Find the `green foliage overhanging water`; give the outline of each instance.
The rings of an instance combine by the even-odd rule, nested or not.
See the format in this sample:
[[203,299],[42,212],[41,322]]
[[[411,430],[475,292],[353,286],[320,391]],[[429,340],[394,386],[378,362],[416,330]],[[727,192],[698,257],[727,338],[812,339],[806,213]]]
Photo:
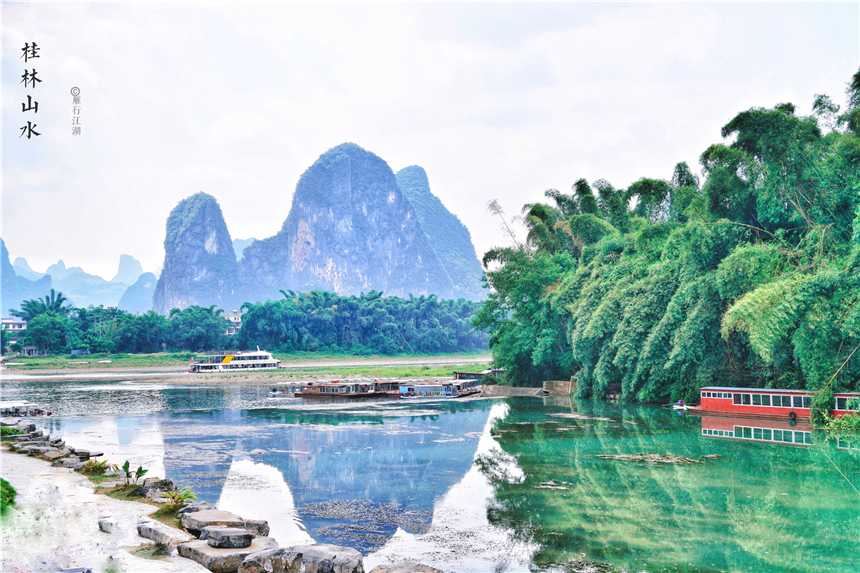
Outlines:
[[[509,383],[535,385],[543,380],[576,376],[579,397],[599,397],[617,392],[622,398],[643,401],[692,398],[706,385],[823,389],[819,400],[828,403],[833,390],[857,390],[860,385],[860,181],[860,71],[848,86],[848,110],[844,113],[825,95],[816,96],[813,116],[799,117],[791,103],[741,112],[721,129],[727,143],[711,145],[700,157],[705,181],[693,175],[687,163],[678,163],[670,180],[642,178],[624,191],[603,180],[575,182],[571,195],[548,189],[549,203],[526,204],[522,210],[528,234],[525,244],[493,249],[485,254],[486,279],[492,292],[474,324],[489,329],[495,364],[506,369]],[[490,208],[501,215],[496,202]]]

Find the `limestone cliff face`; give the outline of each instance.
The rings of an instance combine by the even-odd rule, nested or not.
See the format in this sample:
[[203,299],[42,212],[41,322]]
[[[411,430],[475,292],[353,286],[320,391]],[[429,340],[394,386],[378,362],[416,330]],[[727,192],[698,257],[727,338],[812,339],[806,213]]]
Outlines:
[[296,188],[290,213],[280,232],[273,237],[255,242],[245,249],[239,272],[247,300],[279,298],[278,289],[306,291],[315,289],[335,291],[340,294],[356,294],[373,290],[401,296],[435,293],[446,299],[453,295],[452,282],[422,228],[411,204],[398,187],[394,174],[384,160],[354,144],[348,143],[337,146],[323,154],[301,177]]
[[451,213],[431,191],[425,170],[419,166],[410,166],[399,171],[396,175],[397,184],[413,206],[420,223],[453,283],[453,294],[455,298],[465,298],[471,300],[483,300],[486,296],[486,291],[482,286],[481,279],[483,272],[475,251],[468,228],[460,220],[457,216]]
[[233,306],[237,279],[237,264],[230,236],[219,205],[214,197],[201,192],[183,200],[171,212],[167,222],[164,267],[156,285],[154,297],[154,310],[165,315],[173,308],[184,308],[196,304],[206,306],[214,304],[228,311]]

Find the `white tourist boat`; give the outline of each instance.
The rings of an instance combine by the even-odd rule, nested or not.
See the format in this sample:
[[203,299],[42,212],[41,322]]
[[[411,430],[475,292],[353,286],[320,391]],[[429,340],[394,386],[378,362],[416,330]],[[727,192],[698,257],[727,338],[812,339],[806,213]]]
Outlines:
[[192,360],[189,371],[193,373],[198,372],[239,372],[251,370],[264,370],[277,369],[281,361],[277,359],[269,352],[258,348],[254,351],[235,352],[231,351],[209,352]]

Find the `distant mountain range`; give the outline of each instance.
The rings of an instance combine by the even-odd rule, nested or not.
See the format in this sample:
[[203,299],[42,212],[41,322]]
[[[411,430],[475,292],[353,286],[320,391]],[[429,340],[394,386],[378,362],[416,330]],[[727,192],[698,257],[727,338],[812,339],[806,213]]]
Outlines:
[[182,200],[170,213],[166,226],[164,266],[158,273],[144,273],[141,263],[128,254],[121,255],[116,275],[109,281],[59,260],[43,273],[34,271],[22,256],[11,263],[4,243],[2,250],[2,284],[0,307],[4,315],[27,299],[45,296],[52,287],[64,294],[75,307],[104,305],[141,313],[153,309],[161,313],[195,304],[216,305],[226,310],[238,309],[242,303],[281,298],[281,290],[305,291],[326,290],[348,295],[375,290],[398,296],[437,294],[443,298],[483,299],[482,272],[468,229],[431,191],[427,173],[419,166],[408,167],[395,174],[384,160],[354,144],[345,143],[326,152],[299,178],[290,212],[279,233],[265,239],[231,239],[217,199],[202,192]]
[[354,144],[346,143],[327,151],[299,178],[290,212],[278,234],[262,240],[232,241],[216,198],[201,192],[181,201],[171,213],[167,222],[164,268],[155,291],[155,310],[164,313],[175,307],[216,304],[223,308],[238,308],[242,303],[281,298],[280,290],[326,290],[348,295],[375,290],[398,296],[436,294],[444,298],[482,299],[484,294],[480,281],[482,272],[467,228],[431,193],[425,170],[414,165],[395,175],[384,160]]
[[[0,309],[4,316],[8,316],[10,309],[17,309],[24,300],[44,297],[53,288],[62,293],[74,306],[85,308],[89,306],[113,306],[133,312],[144,312],[152,309],[152,298],[155,288],[155,276],[151,273],[143,273],[143,269],[139,261],[127,254],[121,255],[116,276],[110,281],[98,276],[86,273],[81,267],[67,267],[62,259],[49,267],[44,274],[33,270],[24,258],[18,256],[12,265],[9,261],[9,255],[4,242],[2,250],[2,293],[0,293]],[[152,280],[140,282],[147,274]]]

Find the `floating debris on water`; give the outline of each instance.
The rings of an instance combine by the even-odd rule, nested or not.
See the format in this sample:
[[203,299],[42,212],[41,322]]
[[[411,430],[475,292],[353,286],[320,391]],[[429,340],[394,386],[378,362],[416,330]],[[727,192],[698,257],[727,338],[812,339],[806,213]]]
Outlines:
[[616,422],[617,421],[610,418],[602,417],[595,417],[577,413],[553,413],[548,416],[561,418],[598,421]]
[[560,483],[568,483],[566,482],[555,482],[553,479],[547,482],[543,482],[533,486],[536,489],[566,490],[570,489]]
[[624,461],[645,462],[655,464],[677,464],[681,465],[696,464],[704,463],[700,460],[690,458],[683,456],[671,454],[648,453],[646,454],[627,454],[605,455],[596,455],[597,458]]

